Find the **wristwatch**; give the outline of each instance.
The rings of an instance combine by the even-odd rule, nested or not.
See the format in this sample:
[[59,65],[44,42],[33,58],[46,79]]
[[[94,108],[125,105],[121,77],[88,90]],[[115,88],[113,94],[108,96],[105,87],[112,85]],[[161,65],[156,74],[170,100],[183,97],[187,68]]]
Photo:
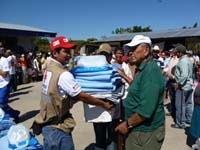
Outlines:
[[129,125],[128,120],[126,120],[126,124],[128,129],[130,129],[134,127],[131,125]]

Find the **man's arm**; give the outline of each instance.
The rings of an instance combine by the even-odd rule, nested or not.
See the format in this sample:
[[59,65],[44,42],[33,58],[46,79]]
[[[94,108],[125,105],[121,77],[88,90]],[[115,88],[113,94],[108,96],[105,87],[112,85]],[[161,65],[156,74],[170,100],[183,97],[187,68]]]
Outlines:
[[105,109],[108,110],[112,110],[110,109],[114,106],[112,104],[108,102],[104,102],[103,100],[98,99],[83,92],[80,92],[75,98],[86,103],[98,106],[100,106]]
[[177,66],[175,68],[174,75],[176,82],[180,85],[184,85],[184,84],[186,81],[188,77],[189,72],[189,68],[188,64],[182,61],[181,63],[177,64]]
[[132,79],[125,74],[125,72],[119,69],[117,69],[117,71],[122,78],[130,85],[132,83]]
[[128,133],[129,129],[130,128],[131,128],[141,123],[146,119],[137,113],[134,113],[132,116],[125,121],[119,124],[115,129],[115,131],[120,132],[118,133],[124,134]]
[[8,75],[8,71],[6,71],[0,70],[0,75],[4,78]]

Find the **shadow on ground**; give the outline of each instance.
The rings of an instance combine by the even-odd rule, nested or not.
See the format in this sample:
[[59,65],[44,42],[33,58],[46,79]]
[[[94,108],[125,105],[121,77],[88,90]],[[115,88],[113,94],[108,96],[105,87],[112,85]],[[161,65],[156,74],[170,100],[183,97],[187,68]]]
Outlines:
[[9,97],[10,98],[21,95],[28,94],[29,92],[33,92],[31,90],[30,91],[18,92],[18,91],[14,93],[11,93]]
[[189,129],[190,131],[190,127],[186,127],[185,130],[185,134],[187,135],[186,144],[191,147],[192,147],[192,146],[195,142],[196,139],[191,135]]
[[34,86],[27,86],[25,87],[23,87],[16,90],[19,91],[31,88]]
[[169,113],[170,111],[171,113],[171,103],[170,102],[164,105]]
[[88,145],[84,150],[95,150],[95,143],[92,143]]
[[11,98],[10,100],[10,97],[8,103],[10,103],[17,100],[20,100],[20,98],[16,97],[18,98]]
[[39,110],[32,110],[34,111],[30,111],[23,114],[19,117],[18,123],[23,122],[31,118],[32,118],[39,113]]

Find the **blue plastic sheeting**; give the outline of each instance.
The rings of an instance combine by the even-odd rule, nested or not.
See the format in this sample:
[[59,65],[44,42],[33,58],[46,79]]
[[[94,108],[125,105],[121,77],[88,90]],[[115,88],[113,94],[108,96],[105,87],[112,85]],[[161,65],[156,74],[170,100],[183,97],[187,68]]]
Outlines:
[[122,65],[117,63],[113,63],[112,66],[112,68],[115,70],[119,70],[117,69],[123,70]]
[[15,122],[14,122],[10,119],[9,115],[5,114],[4,118],[0,121],[0,138],[6,135],[7,135],[9,128],[13,125],[15,125]]
[[111,82],[98,82],[96,81],[90,82],[83,80],[81,80],[77,79],[78,84],[83,88],[103,88],[108,89],[106,88],[110,89],[113,88],[114,84]]
[[98,67],[77,67],[71,70],[72,74],[80,73],[87,72],[97,72],[104,71],[113,70],[111,66],[107,65],[106,66]]
[[115,91],[111,92],[99,92],[87,93],[97,98],[110,100],[111,101],[115,103],[119,103],[121,98],[122,98],[125,92],[125,86],[123,83],[118,87],[117,87]]
[[104,82],[108,81],[111,81],[111,76],[109,75],[100,75],[98,76],[75,76],[76,79],[86,80],[89,81],[106,81]]
[[103,55],[93,55],[89,56],[81,56],[78,62],[77,63],[78,68],[79,66],[90,67],[94,67],[99,66],[97,67],[108,65],[108,63],[105,56]]
[[[29,150],[42,150],[43,148],[43,147],[33,135],[32,134],[29,141],[29,145],[24,149]],[[0,138],[0,144],[1,142],[0,146],[0,149],[3,150],[12,150],[17,148],[13,147],[11,146],[13,145],[9,145],[8,138],[7,136],[2,136],[4,137]]]
[[116,79],[121,79],[120,75],[116,72],[116,73],[112,75],[106,74],[108,75],[99,75],[91,76],[93,75],[89,76],[83,76],[75,75],[76,80],[77,79],[89,81],[94,81],[109,82],[115,82]]
[[0,123],[0,131],[8,129],[13,125],[15,125],[15,123],[13,121],[9,120],[5,120],[3,119]]
[[110,90],[110,92],[114,91],[116,87],[115,86],[112,88],[106,88],[108,89],[104,88],[82,88],[83,91],[87,93],[96,92],[109,92]]
[[[30,137],[28,145],[26,148],[26,150],[42,150],[43,148],[43,147],[38,141],[32,133],[30,133]],[[16,149],[17,147],[14,145],[8,144],[8,147],[12,149]]]
[[116,71],[112,70],[108,70],[106,71],[92,72],[86,72],[76,73],[75,76],[90,76],[103,75],[112,75],[116,73]]

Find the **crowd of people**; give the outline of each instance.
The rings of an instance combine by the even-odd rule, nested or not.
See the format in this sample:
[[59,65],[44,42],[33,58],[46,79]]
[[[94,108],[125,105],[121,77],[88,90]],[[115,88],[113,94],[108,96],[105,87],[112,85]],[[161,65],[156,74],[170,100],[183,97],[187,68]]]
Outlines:
[[[32,125],[33,133],[37,135],[42,134],[43,138],[44,149],[61,149],[73,150],[75,149],[71,132],[75,126],[75,122],[70,111],[78,100],[88,104],[96,105],[96,107],[92,107],[92,113],[97,113],[98,118],[93,123],[95,138],[95,150],[117,149],[120,150],[160,150],[165,138],[165,118],[164,99],[170,99],[170,114],[175,122],[170,127],[178,129],[185,129],[187,124],[191,125],[190,132],[197,140],[200,138],[200,107],[199,81],[200,77],[199,56],[194,54],[183,45],[179,44],[172,45],[170,50],[161,49],[158,45],[152,45],[152,41],[148,36],[140,35],[136,35],[130,42],[121,47],[113,47],[107,43],[101,44],[94,54],[104,56],[106,61],[106,67],[112,72],[120,76],[118,83],[124,86],[124,93],[120,98],[119,103],[114,103],[108,99],[104,98],[100,98],[89,94],[81,86],[75,75],[66,68],[71,58],[71,51],[75,45],[69,41],[66,37],[62,36],[54,38],[50,44],[50,50],[51,56],[47,59],[45,54],[41,56],[37,54],[33,55],[30,53],[20,55],[19,61],[15,55],[9,50],[4,51],[0,49],[0,76],[6,83],[10,87],[15,91],[17,87],[14,81],[20,81],[20,83],[24,83],[38,80],[39,73],[43,74],[41,97],[41,106],[39,114],[38,113]],[[0,98],[0,106],[7,104],[9,92],[4,97]],[[9,60],[11,66],[20,64],[21,68],[16,71],[9,70]],[[0,93],[5,92],[4,85],[0,89]],[[4,64],[7,59],[7,66]],[[85,68],[91,71],[91,68]],[[21,75],[15,75],[21,72]],[[14,79],[18,76],[18,80]]]
[[168,51],[162,51],[157,45],[153,47],[152,51],[154,59],[157,63],[161,70],[165,80],[165,99],[170,99],[170,114],[172,117],[174,122],[171,126],[172,128],[181,129],[186,129],[186,126],[190,128],[189,136],[193,136],[198,142],[200,136],[199,132],[199,128],[196,127],[200,125],[199,120],[198,105],[199,107],[198,100],[198,91],[199,75],[198,71],[199,67],[199,56],[194,53],[194,55],[192,50],[187,50],[183,44],[179,44],[172,45],[172,49]]
[[40,53],[34,54],[30,51],[24,52],[26,53],[21,53],[19,54],[14,51],[13,51],[8,48],[4,47],[2,43],[0,41],[0,96],[0,108],[2,108],[4,112],[8,114],[15,120],[13,121],[18,122],[20,111],[16,110],[12,108],[8,105],[8,101],[10,94],[11,93],[17,91],[17,86],[19,85],[41,80],[42,78],[42,69],[46,59],[46,53],[42,54]]

